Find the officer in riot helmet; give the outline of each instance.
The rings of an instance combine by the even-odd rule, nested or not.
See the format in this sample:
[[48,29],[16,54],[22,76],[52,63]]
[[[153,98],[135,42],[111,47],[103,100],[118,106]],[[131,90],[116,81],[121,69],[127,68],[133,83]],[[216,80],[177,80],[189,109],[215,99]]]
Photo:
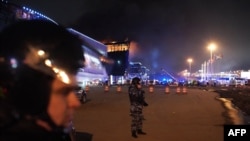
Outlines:
[[75,94],[75,88],[77,88],[76,75],[78,69],[83,67],[84,61],[84,54],[81,40],[77,37],[69,32],[65,27],[56,24],[49,21],[41,20],[21,20],[9,25],[0,32],[0,79],[2,87],[7,88],[0,103],[0,141],[18,141],[22,140],[45,141],[65,141],[69,133],[67,132],[72,120],[75,109],[79,107],[80,103]]
[[145,102],[145,98],[144,94],[145,92],[146,91],[142,90],[141,85],[140,78],[136,77],[132,79],[132,81],[131,85],[130,85],[128,90],[130,103],[130,114],[132,118],[131,128],[132,136],[132,137],[136,138],[138,137],[137,134],[140,134],[145,135],[146,133],[142,131],[143,119],[144,118],[143,115],[142,111],[144,106],[148,106],[149,105]]

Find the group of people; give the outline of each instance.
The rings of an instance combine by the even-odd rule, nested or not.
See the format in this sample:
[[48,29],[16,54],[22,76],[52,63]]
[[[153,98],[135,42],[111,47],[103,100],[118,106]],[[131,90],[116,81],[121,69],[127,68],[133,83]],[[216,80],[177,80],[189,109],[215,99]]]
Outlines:
[[[21,20],[12,23],[1,30],[0,35],[0,121],[0,141],[18,141],[22,140],[29,141],[71,141],[70,133],[74,112],[81,104],[74,92],[78,86],[76,76],[78,69],[84,67],[84,51],[82,47],[82,41],[75,35],[70,32],[63,26],[44,20]],[[139,78],[134,78],[129,89],[130,109],[132,120],[131,128],[132,136],[136,138],[138,134],[147,134],[141,130],[143,117],[142,111],[143,107],[148,105],[145,101],[144,92],[141,87]]]

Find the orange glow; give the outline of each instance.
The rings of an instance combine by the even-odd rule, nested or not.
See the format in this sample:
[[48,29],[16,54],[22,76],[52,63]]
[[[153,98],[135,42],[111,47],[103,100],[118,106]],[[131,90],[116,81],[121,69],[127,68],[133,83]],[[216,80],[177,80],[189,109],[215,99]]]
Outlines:
[[130,57],[135,57],[137,53],[138,55],[139,52],[139,48],[140,48],[138,43],[134,41],[131,41],[130,43],[129,56]]

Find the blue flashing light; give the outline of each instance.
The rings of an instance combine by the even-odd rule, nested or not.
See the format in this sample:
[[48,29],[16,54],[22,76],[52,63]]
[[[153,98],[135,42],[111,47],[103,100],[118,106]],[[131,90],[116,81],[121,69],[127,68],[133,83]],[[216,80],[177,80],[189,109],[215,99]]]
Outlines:
[[21,8],[26,11],[31,13],[32,14],[37,14],[37,15],[47,19],[48,20],[49,20],[57,24],[55,21],[48,17],[36,11],[31,9],[24,6]]

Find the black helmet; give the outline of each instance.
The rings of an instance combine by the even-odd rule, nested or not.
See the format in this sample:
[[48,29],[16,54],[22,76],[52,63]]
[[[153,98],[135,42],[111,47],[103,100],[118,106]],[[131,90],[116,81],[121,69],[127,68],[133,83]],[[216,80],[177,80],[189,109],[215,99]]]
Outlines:
[[8,88],[6,96],[19,111],[33,115],[39,114],[43,112],[47,109],[49,96],[51,87],[50,85],[53,79],[57,78],[66,84],[75,83],[75,76],[79,68],[83,67],[84,61],[84,54],[81,40],[76,36],[72,34],[64,27],[45,20],[21,20],[12,24],[11,24],[2,30],[0,34],[0,84]]
[[132,80],[132,84],[135,85],[140,84],[141,79],[137,77],[134,77]]

